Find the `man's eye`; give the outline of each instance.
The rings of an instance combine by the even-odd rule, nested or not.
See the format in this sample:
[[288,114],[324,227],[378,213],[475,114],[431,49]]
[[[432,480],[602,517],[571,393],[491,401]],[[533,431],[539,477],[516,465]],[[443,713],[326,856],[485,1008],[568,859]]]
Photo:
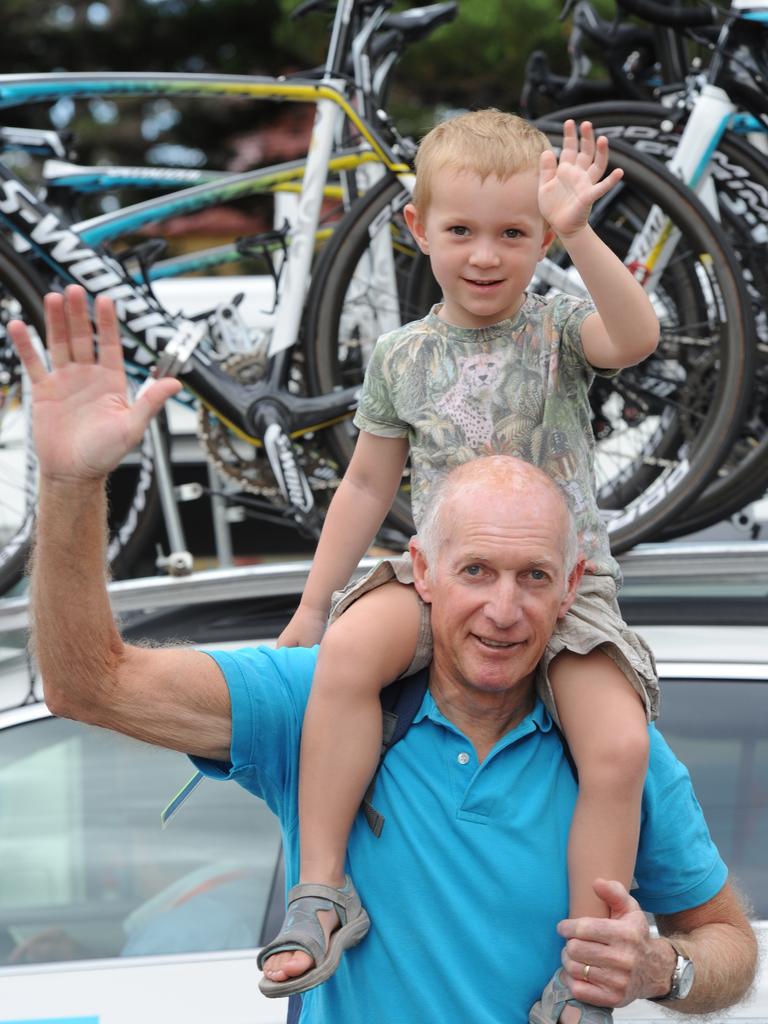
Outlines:
[[477,577],[481,575],[482,571],[482,566],[475,564],[465,567],[465,573],[471,577]]
[[533,580],[538,581],[544,581],[548,578],[546,572],[540,569],[532,569],[530,572],[530,576]]

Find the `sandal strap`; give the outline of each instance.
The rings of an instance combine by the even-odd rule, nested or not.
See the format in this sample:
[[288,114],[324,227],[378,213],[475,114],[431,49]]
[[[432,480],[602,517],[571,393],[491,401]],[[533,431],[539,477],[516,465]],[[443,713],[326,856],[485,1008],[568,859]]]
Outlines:
[[347,874],[344,885],[341,889],[317,883],[298,884],[292,887],[288,894],[287,900],[289,911],[292,904],[298,901],[308,899],[325,901],[325,906],[316,906],[315,910],[336,910],[342,926],[346,924],[349,917],[356,914],[360,905],[360,899],[349,876]]
[[610,1024],[613,1020],[612,1010],[602,1007],[598,1007],[586,1004],[574,998],[570,990],[563,980],[559,968],[547,985],[540,1000],[534,1005],[528,1019],[539,1024],[557,1024],[563,1009],[567,1005],[572,1006],[580,1011],[579,1024]]
[[314,883],[299,884],[291,888],[288,894],[288,907],[282,927],[274,940],[260,951],[256,961],[260,969],[267,958],[277,953],[298,950],[306,952],[318,965],[325,956],[326,952],[325,934],[318,918],[318,911],[336,911],[341,926],[346,925],[350,915],[355,916],[361,904],[350,878],[346,876],[343,890]]
[[310,896],[303,897],[299,896],[289,906],[279,933],[274,940],[260,951],[257,961],[260,968],[266,959],[276,953],[297,950],[305,951],[317,964],[325,953],[325,935],[317,915],[319,910],[333,910],[333,905],[330,901]]

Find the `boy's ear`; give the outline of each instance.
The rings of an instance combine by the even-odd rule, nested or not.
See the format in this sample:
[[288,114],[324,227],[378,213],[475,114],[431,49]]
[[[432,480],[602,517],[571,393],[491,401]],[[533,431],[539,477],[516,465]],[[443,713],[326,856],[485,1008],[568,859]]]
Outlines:
[[424,224],[417,209],[411,202],[405,206],[403,211],[406,223],[419,248],[423,254],[429,255],[429,248],[424,228]]
[[542,242],[539,255],[539,259],[543,259],[549,247],[556,238],[556,233],[553,228],[548,228],[545,233]]

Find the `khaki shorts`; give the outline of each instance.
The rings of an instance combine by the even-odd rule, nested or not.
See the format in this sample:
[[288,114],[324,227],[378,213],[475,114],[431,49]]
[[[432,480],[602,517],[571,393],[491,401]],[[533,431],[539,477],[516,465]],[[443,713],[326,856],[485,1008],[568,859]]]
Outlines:
[[[537,681],[538,691],[554,720],[560,725],[548,676],[548,667],[553,658],[564,649],[582,655],[599,648],[615,662],[641,698],[649,723],[659,715],[659,685],[653,653],[643,639],[627,626],[621,617],[616,597],[616,582],[610,576],[584,576],[573,604],[565,617],[560,620],[540,660]],[[363,594],[395,579],[406,585],[413,585],[414,580],[410,555],[384,559],[365,575],[334,595],[329,618],[331,623]],[[404,675],[409,675],[426,666],[432,659],[432,640],[429,605],[421,603],[421,618],[417,647],[413,660]]]

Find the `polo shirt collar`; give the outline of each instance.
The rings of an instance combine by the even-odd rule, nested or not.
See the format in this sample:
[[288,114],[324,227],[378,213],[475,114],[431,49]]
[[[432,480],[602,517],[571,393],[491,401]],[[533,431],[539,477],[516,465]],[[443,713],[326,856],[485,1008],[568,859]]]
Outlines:
[[[532,711],[518,724],[500,739],[496,747],[507,744],[520,737],[536,730],[546,733],[552,729],[552,719],[541,699],[537,697]],[[414,717],[413,724],[417,724],[427,719],[461,734],[461,730],[440,711],[429,689],[427,689],[419,709]]]

